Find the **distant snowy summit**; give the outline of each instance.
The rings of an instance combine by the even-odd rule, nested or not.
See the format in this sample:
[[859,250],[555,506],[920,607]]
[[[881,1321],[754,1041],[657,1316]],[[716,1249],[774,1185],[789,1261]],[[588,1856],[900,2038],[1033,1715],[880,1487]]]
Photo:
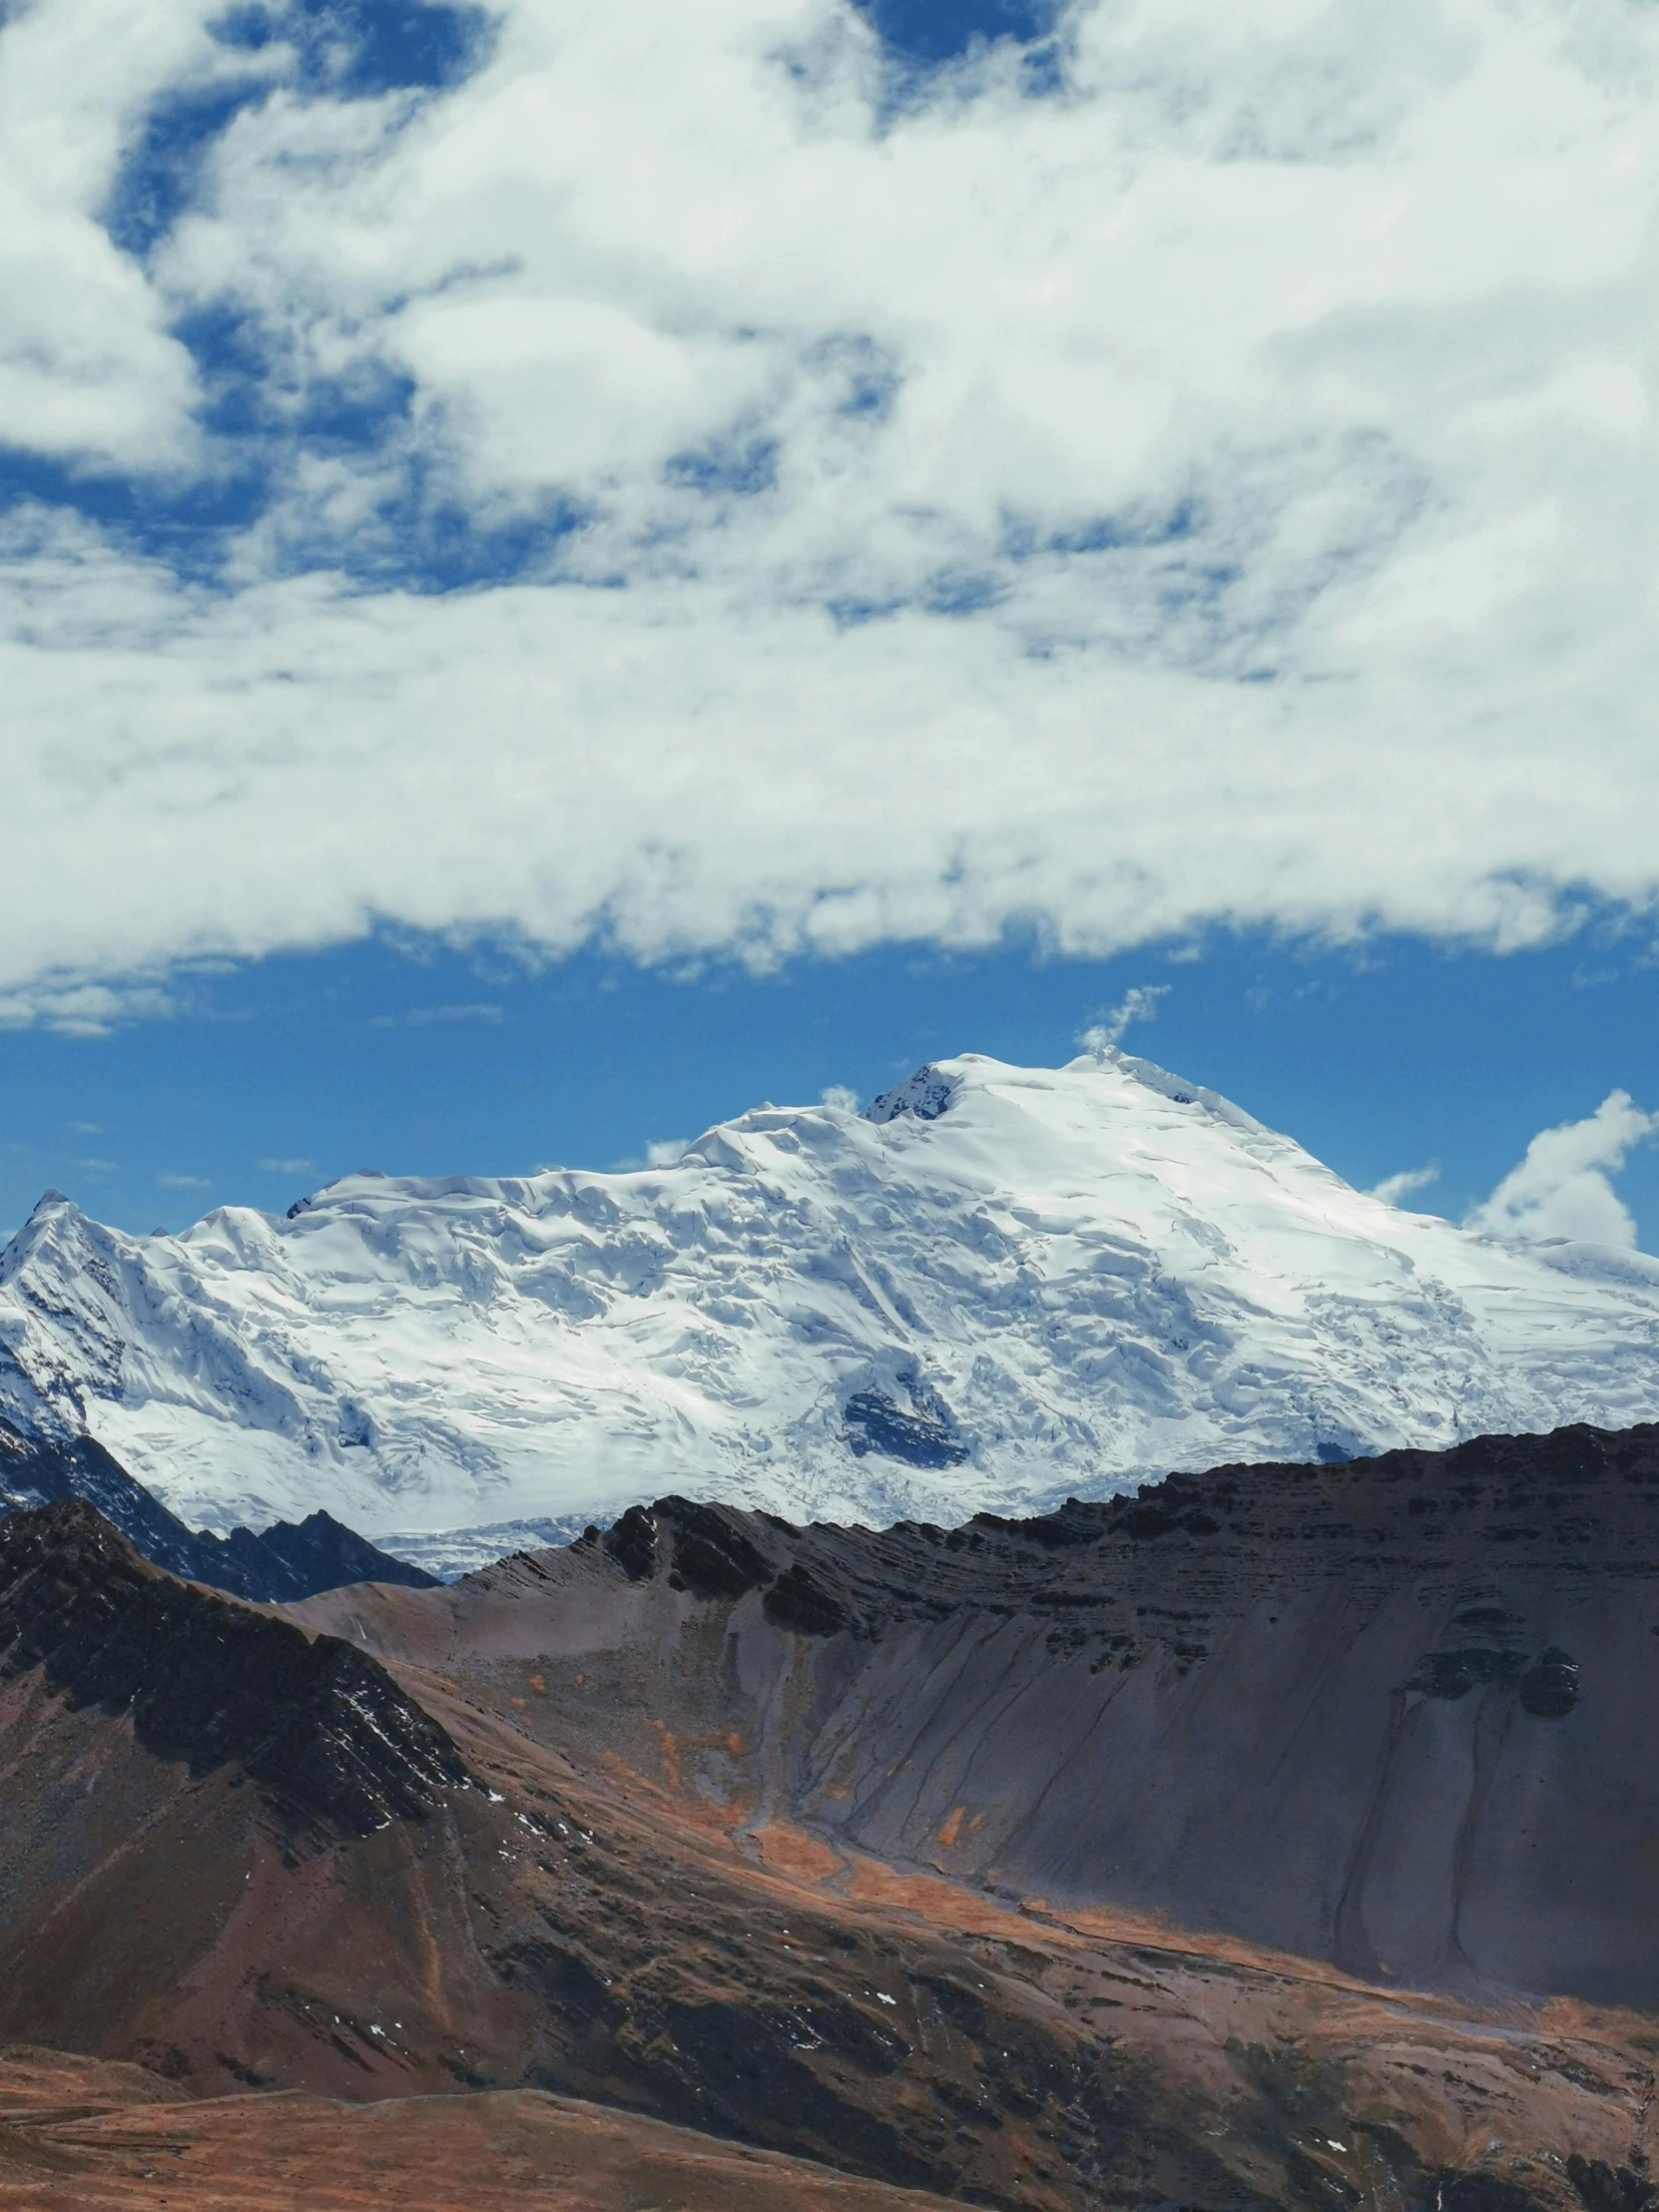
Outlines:
[[675,1165],[616,1175],[561,1170],[522,1180],[343,1178],[279,1218],[223,1208],[178,1237],[130,1238],[49,1194],[0,1259],[0,1410],[37,1433],[91,1433],[186,1521],[220,1530],[325,1510],[404,1555],[448,1571],[674,1490],[771,1508],[793,1518],[958,1520],[977,1508],[1023,1509],[1241,1457],[1325,1457],[1586,1420],[1610,1426],[1659,1417],[1659,1262],[1595,1247],[1506,1245],[1366,1196],[1218,1095],[1110,1049],[1055,1070],[1023,1070],[972,1054],[924,1068],[859,1114],[834,1106],[756,1110],[706,1132]]

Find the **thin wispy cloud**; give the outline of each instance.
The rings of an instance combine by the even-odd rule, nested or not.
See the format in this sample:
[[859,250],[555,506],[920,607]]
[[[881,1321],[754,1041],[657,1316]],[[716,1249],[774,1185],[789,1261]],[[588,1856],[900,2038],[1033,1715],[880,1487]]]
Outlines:
[[167,1189],[185,1191],[205,1190],[211,1187],[210,1180],[200,1175],[178,1172],[160,1172],[156,1178],[158,1185]]
[[[688,1149],[693,1139],[650,1140],[641,1153],[620,1158],[610,1163],[610,1171],[619,1173],[636,1172],[643,1169],[664,1169],[677,1165]],[[543,1168],[538,1168],[537,1173],[549,1172]]]
[[287,1176],[301,1175],[311,1170],[316,1165],[310,1157],[268,1157],[260,1159],[259,1166],[263,1172]]
[[1172,985],[1132,986],[1117,1004],[1079,1034],[1076,1040],[1086,1051],[1098,1051],[1118,1044],[1132,1025],[1156,1021],[1163,1000],[1171,992]]
[[503,1021],[505,1010],[497,1003],[453,1003],[441,1005],[417,1007],[394,1014],[383,1014],[370,1017],[369,1026],[382,1029],[421,1028],[437,1025],[472,1022],[492,1025]]
[[[1016,924],[1062,950],[1105,951],[1219,922],[1341,935],[1404,928],[1512,947],[1564,927],[1584,897],[1641,904],[1657,890],[1653,504],[1659,492],[1641,302],[1659,194],[1659,17],[1616,0],[1230,7],[1217,0],[1065,8],[1052,95],[1038,98],[1007,43],[894,89],[877,36],[845,0],[644,0],[628,9],[510,0],[483,17],[428,7],[404,63],[368,62],[341,21],[325,58],[303,27],[255,51],[208,0],[54,0],[0,26],[0,404],[24,472],[0,521],[0,659],[8,707],[8,925],[0,951],[0,1019],[93,1034],[170,1005],[118,979],[212,951],[238,957],[388,929],[502,932],[552,953],[591,938],[648,959],[844,950],[892,937],[976,947]],[[183,146],[162,126],[210,89],[223,122]]]
[[1433,1185],[1440,1179],[1441,1171],[1439,1162],[1429,1162],[1419,1167],[1396,1172],[1384,1178],[1371,1189],[1370,1195],[1397,1207],[1408,1197]]
[[50,972],[35,979],[24,975],[15,989],[0,989],[0,1029],[42,1028],[61,1036],[100,1038],[138,1021],[164,1018],[178,1011],[177,995],[164,985],[148,979],[79,979],[65,975],[55,961]]

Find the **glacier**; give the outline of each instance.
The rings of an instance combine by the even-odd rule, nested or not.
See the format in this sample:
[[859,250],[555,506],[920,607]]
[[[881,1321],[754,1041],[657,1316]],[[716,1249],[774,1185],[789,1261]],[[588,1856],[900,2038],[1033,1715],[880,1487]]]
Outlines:
[[219,1532],[326,1511],[402,1557],[450,1574],[517,1547],[554,1542],[667,1491],[772,1510],[792,1519],[958,1521],[977,1509],[1026,1511],[1240,1458],[1331,1458],[1587,1420],[1611,1427],[1659,1416],[1659,1263],[1630,1250],[1502,1242],[1356,1191],[1298,1145],[1211,1091],[1107,1046],[1057,1069],[1023,1069],[971,1054],[932,1063],[868,1108],[763,1106],[705,1132],[675,1164],[633,1172],[552,1171],[517,1179],[345,1176],[278,1217],[227,1206],[177,1236],[131,1237],[48,1193],[0,1258],[0,1411],[34,1434],[93,1436],[183,1520]]

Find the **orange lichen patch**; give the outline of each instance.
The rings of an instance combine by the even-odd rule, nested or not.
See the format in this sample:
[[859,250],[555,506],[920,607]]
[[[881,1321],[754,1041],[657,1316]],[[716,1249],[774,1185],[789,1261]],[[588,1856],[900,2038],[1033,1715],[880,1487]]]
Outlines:
[[1150,1913],[1055,1906],[1039,1898],[999,1899],[965,1887],[940,1873],[900,1871],[874,1858],[848,1854],[846,1892],[853,1905],[911,1913],[934,1928],[964,1935],[1008,1936],[1011,1921],[1021,1928],[1021,1940],[1042,1939],[1058,1951],[1075,1954],[1103,1943],[1166,1952],[1172,1961],[1189,1961],[1197,1969],[1212,1961],[1248,1966],[1281,1982],[1315,1982],[1336,1990],[1375,1995],[1376,1991],[1336,1967],[1220,1934],[1175,1928],[1162,1916]]
[[819,1884],[828,1883],[842,1871],[843,1861],[829,1845],[790,1824],[774,1822],[754,1831],[751,1840],[768,1870]]
[[648,1816],[656,1834],[678,1834],[682,1841],[694,1841],[700,1847],[727,1845],[734,1833],[748,1822],[755,1809],[753,1794],[745,1793],[726,1802],[694,1794],[676,1795],[669,1788],[633,1768],[614,1752],[601,1753],[599,1763],[609,1789],[638,1813]]
[[851,1856],[848,1867],[850,1900],[860,1906],[892,1909],[912,1914],[933,1926],[967,1934],[1007,1936],[1012,1916],[1007,1905],[951,1882],[939,1875],[899,1872],[882,1862],[861,1856]]
[[657,1736],[669,1789],[678,1795],[683,1789],[683,1781],[680,1746],[676,1737],[660,1718],[654,1718],[651,1725]]
[[584,1672],[577,1672],[574,1677],[574,1686],[578,1688],[584,1687],[586,1683],[586,1676]]
[[984,1824],[985,1814],[981,1812],[974,1814],[968,1823],[968,1828],[970,1833],[977,1831]]
[[526,1701],[516,1697],[510,1697],[507,1702],[511,1708],[518,1711],[526,1710]]
[[529,1688],[538,1695],[546,1695],[546,1680],[541,1674],[532,1674],[529,1678]]
[[959,1838],[964,1821],[965,1809],[962,1805],[956,1805],[949,1813],[937,1832],[937,1842],[947,1848],[953,1847]]
[[726,1748],[733,1758],[742,1756],[745,1747],[743,1738],[740,1733],[734,1730],[728,1733],[725,1740]]
[[747,1796],[733,1801],[693,1798],[683,1801],[677,1809],[676,1818],[681,1828],[695,1830],[708,1837],[728,1842],[745,1826],[755,1810],[753,1798]]

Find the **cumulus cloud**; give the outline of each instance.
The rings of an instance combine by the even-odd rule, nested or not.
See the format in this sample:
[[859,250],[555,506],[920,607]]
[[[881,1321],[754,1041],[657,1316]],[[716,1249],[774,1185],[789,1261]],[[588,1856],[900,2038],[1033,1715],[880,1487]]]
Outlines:
[[1500,1182],[1487,1201],[1468,1217],[1467,1226],[1495,1236],[1530,1239],[1560,1238],[1620,1247],[1635,1246],[1635,1224],[1610,1183],[1632,1148],[1659,1133],[1659,1115],[1639,1110],[1624,1091],[1615,1089],[1587,1119],[1547,1129],[1533,1138],[1522,1161]]
[[171,303],[101,223],[127,141],[153,103],[240,73],[244,63],[210,36],[206,25],[217,10],[201,0],[166,0],[155,8],[128,9],[115,0],[70,0],[68,4],[8,10],[0,45],[0,409],[7,445],[93,467],[167,468],[185,463],[199,442],[192,410],[200,392],[191,353],[170,329]]
[[[1218,921],[1349,935],[1386,926],[1517,946],[1561,928],[1584,895],[1649,905],[1659,882],[1647,822],[1659,800],[1648,296],[1659,192],[1659,17],[1612,0],[1419,0],[1380,13],[1353,0],[1078,0],[1063,16],[1057,94],[1037,98],[1006,45],[895,90],[873,33],[843,0],[643,0],[629,9],[504,0],[473,73],[447,88],[356,88],[299,66],[294,38],[234,48],[200,0],[55,0],[0,25],[1,397],[12,444],[69,473],[0,517],[0,648],[8,827],[0,1021],[118,1018],[62,999],[204,951],[250,954],[397,926],[507,932],[555,953],[594,936],[646,959],[719,948],[759,962],[909,936],[970,948],[1018,924],[1063,950],[1101,953]],[[168,102],[264,85],[210,138],[179,216],[122,250],[111,199]],[[124,473],[158,525],[98,520],[85,472]],[[165,526],[220,495],[244,508],[210,531]],[[75,274],[42,285],[18,254]]]
[[830,1085],[821,1092],[821,1102],[828,1107],[846,1112],[853,1113],[858,1110],[860,1102],[858,1091],[843,1085]]
[[1370,1194],[1389,1205],[1398,1206],[1403,1199],[1434,1184],[1440,1177],[1440,1165],[1436,1160],[1417,1168],[1400,1171],[1384,1178],[1377,1185],[1372,1187]]

